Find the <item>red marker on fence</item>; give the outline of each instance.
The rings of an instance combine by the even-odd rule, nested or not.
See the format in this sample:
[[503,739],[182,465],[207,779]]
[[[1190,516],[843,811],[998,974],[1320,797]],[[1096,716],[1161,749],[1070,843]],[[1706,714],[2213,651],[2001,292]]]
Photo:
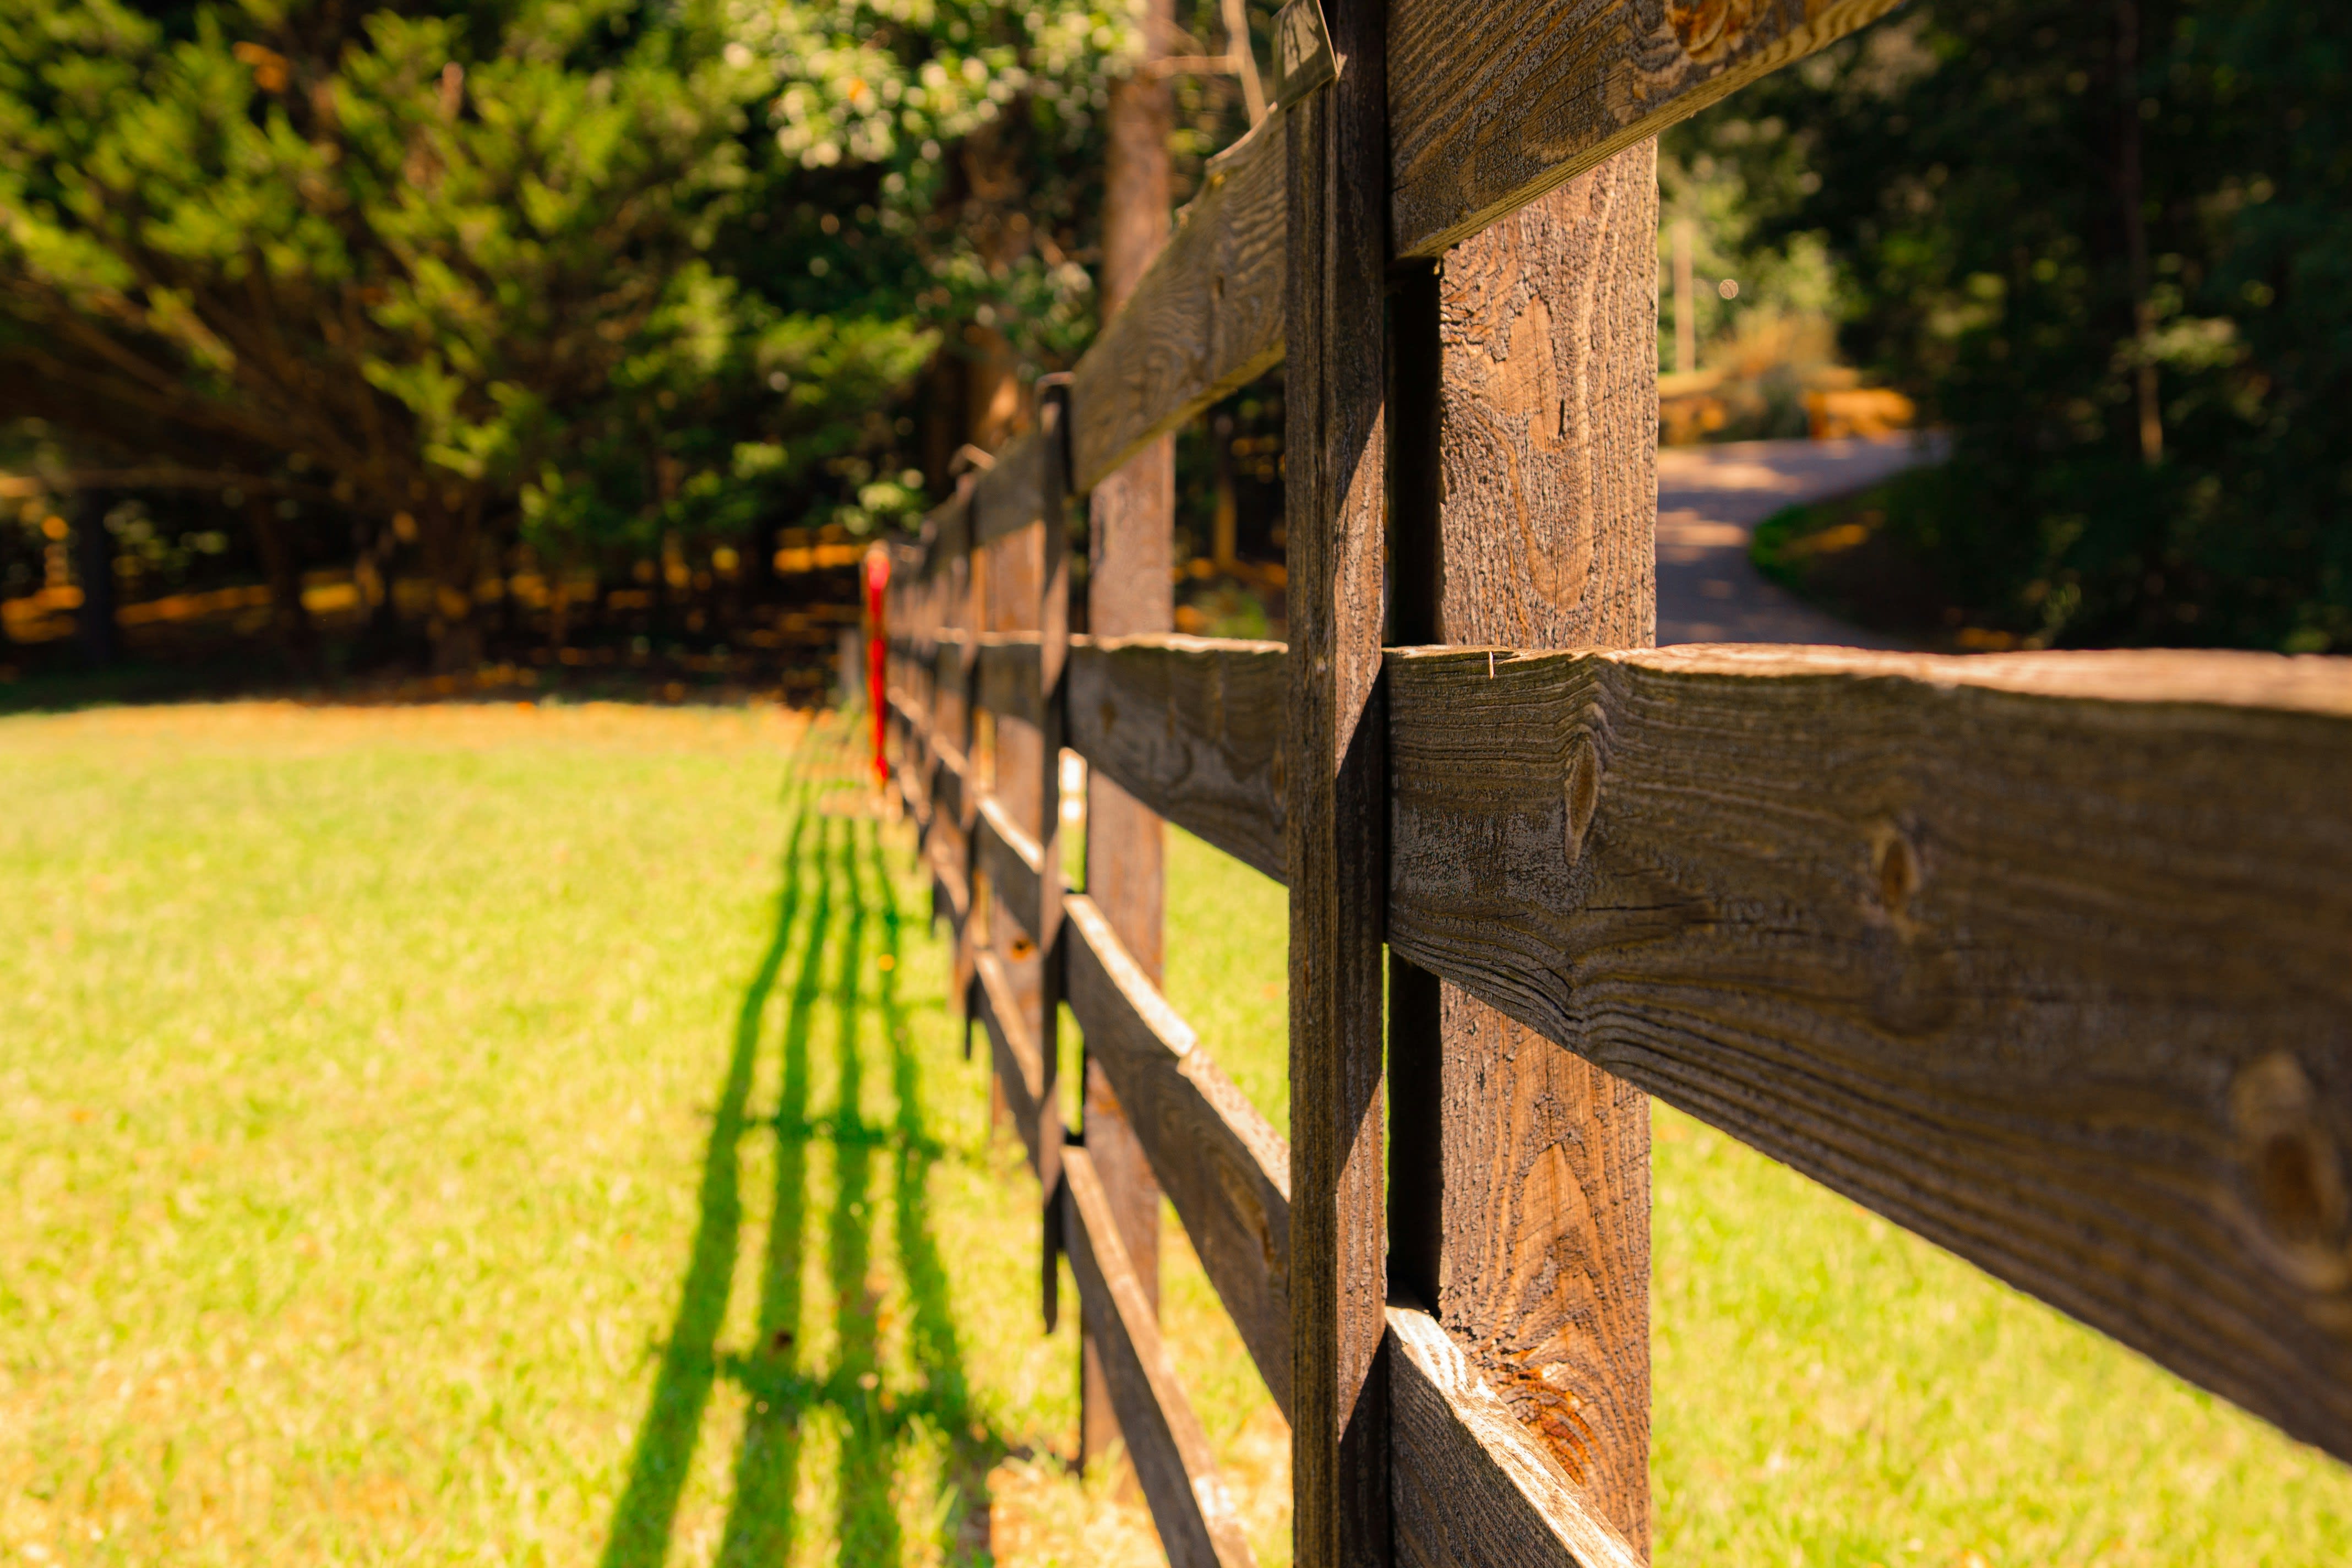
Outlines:
[[863,567],[866,604],[867,638],[866,673],[873,734],[873,763],[878,785],[887,784],[888,771],[886,754],[886,630],[884,621],[885,595],[890,574],[887,550],[878,546],[867,552]]

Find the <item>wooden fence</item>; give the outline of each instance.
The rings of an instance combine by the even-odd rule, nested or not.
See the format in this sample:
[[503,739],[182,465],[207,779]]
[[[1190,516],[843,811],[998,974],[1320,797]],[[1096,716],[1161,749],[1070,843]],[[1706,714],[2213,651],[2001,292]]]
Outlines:
[[[2177,652],[1939,658],[1817,647],[1649,647],[1654,628],[1656,130],[1879,15],[1891,0],[1332,0],[1333,75],[1315,82],[1313,0],[1283,13],[1285,104],[1221,158],[1158,262],[1035,420],[898,551],[888,613],[894,768],[957,938],[957,986],[989,1038],[997,1092],[1043,1184],[1044,1310],[1069,1258],[1097,1392],[1111,1405],[1171,1562],[1234,1565],[1251,1557],[1156,1327],[1152,1279],[1162,1189],[1293,1429],[1297,1563],[1628,1563],[1648,1557],[1648,1093],[1677,1105],[2341,1458],[2352,1441],[2352,673],[2343,661]],[[1287,644],[1069,634],[1066,510],[1177,426],[1277,362],[1286,366]],[[1291,1141],[1277,1136],[1164,998],[1100,892],[1065,879],[1055,762],[1068,747],[1110,786],[1288,887]],[[1085,1125],[1064,1127],[1055,1023],[1065,1001],[1085,1037]],[[1120,852],[1098,817],[1088,856],[1099,883]]]

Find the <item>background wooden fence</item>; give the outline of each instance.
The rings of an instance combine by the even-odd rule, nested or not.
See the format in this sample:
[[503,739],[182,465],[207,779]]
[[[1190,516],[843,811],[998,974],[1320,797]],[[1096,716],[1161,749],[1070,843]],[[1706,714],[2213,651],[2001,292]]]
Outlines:
[[[1156,1328],[1157,1223],[1164,1190],[1292,1428],[1298,1563],[1644,1562],[1648,1537],[1648,1094],[1657,1094],[2342,1458],[2352,1440],[2352,675],[2340,661],[2170,652],[1947,658],[1721,645],[1654,651],[1656,130],[1891,8],[1887,0],[1335,1],[1328,14],[1336,78],[1302,77],[1311,49],[1277,62],[1285,103],[1228,153],[1075,374],[1045,391],[1032,432],[974,468],[896,562],[888,609],[894,768],[957,938],[957,984],[993,1051],[995,1089],[1043,1184],[1044,1310],[1066,1254],[1086,1331],[1088,1446],[1122,1434],[1172,1562],[1237,1564],[1250,1555]],[[1178,637],[1150,624],[1150,570],[1165,606],[1165,436],[1276,363],[1286,366],[1287,645]],[[1171,820],[1288,886],[1292,1140],[1276,1134],[1158,991],[1158,818]],[[1056,763],[1066,746],[1091,764],[1085,891],[1063,874]],[[1093,508],[1092,636],[1070,635],[1066,516],[1079,496]],[[1084,1034],[1083,1125],[1065,1129],[1055,1031],[1065,1001]],[[1313,0],[1295,0],[1276,30],[1286,50],[1315,42]]]

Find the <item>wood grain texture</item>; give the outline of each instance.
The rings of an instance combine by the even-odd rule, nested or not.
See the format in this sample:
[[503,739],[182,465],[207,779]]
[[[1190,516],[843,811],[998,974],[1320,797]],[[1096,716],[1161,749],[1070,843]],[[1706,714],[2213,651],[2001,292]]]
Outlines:
[[971,526],[971,475],[960,482],[955,495],[926,514],[919,529],[924,576],[943,575],[968,554],[973,542]]
[[974,957],[976,1009],[991,1040],[995,1079],[1034,1172],[1037,1167],[1041,1145],[1041,1126],[1050,1112],[1037,1044],[1027,1029],[1027,1004],[1003,960],[995,952],[983,948]]
[[1545,648],[1648,647],[1654,637],[1657,181],[1654,142],[1644,140],[1496,223],[1447,254],[1441,268],[1439,431],[1441,473],[1438,641]]
[[1448,0],[1395,0],[1391,26],[1390,109],[1393,242],[1398,256],[1434,256],[1560,184],[1773,69],[1795,60],[1892,10],[1898,0],[1497,0],[1471,14]]
[[[1654,627],[1656,143],[1644,140],[1479,232],[1445,255],[1437,285],[1438,436],[1442,479],[1436,510],[1436,629],[1440,640],[1545,648],[1647,646]],[[1437,984],[1438,1260],[1433,1282],[1438,1318],[1493,1387],[1579,1487],[1581,1501],[1645,1556],[1649,1532],[1649,1115],[1644,1097],[1442,979]]]
[[952,749],[964,757],[970,754],[973,731],[971,701],[976,677],[974,651],[971,639],[944,637],[937,645],[929,669],[929,716],[931,721],[926,742],[931,750]]
[[1387,1311],[1391,1390],[1391,1439],[1397,1458],[1394,1501],[1395,1558],[1402,1566],[1431,1568],[1636,1568],[1646,1560],[1589,1509],[1547,1448],[1532,1439],[1445,1331],[1430,1316],[1410,1304],[1395,1303]]
[[1034,944],[1040,934],[1040,903],[1043,882],[1040,850],[1036,843],[1012,817],[1002,800],[991,793],[979,796],[974,836],[976,865],[987,879],[996,907],[1018,924],[1021,932]]
[[[1098,634],[1160,633],[1171,629],[1173,610],[1174,437],[1162,434],[1096,484],[1088,499],[1089,552],[1086,626]],[[1114,85],[1106,182],[1100,300],[1105,320],[1115,318],[1161,250],[1171,231],[1172,89],[1165,75],[1146,67]],[[1160,974],[1165,830],[1160,818],[1097,771],[1088,770],[1086,804],[1087,889],[1125,947],[1155,984]],[[1158,1310],[1162,1196],[1149,1158],[1088,1039],[1083,1073],[1082,1113],[1088,1155],[1101,1179],[1139,1286]],[[1089,1336],[1083,1351],[1081,1462],[1108,1448],[1118,1434],[1098,1352]],[[1150,0],[1143,37],[1148,56],[1175,37],[1172,0]]]
[[1068,743],[1098,771],[1154,812],[1278,880],[1283,875],[1285,802],[1280,756],[1285,719],[1284,645],[1170,636],[1074,638],[1068,683]]
[[[1172,437],[1154,441],[1094,489],[1089,500],[1091,520],[1087,626],[1096,637],[1165,635],[1172,628],[1174,458]],[[1160,971],[1164,892],[1164,830],[1160,817],[1099,768],[1090,768],[1087,782],[1087,889],[1143,970],[1157,983]],[[1096,656],[1083,639],[1074,638],[1067,688],[1069,744],[1084,752],[1076,737],[1086,700],[1078,693],[1083,667]],[[1155,1277],[1130,1239],[1130,1251],[1146,1283]],[[1104,1168],[1102,1150],[1095,1150],[1098,1174]]]
[[1037,633],[996,633],[981,637],[976,652],[976,700],[997,715],[1017,719],[1034,726],[1043,724],[1045,714],[1042,684],[1041,642]]
[[1089,491],[1150,442],[1175,428],[1282,360],[1285,257],[1285,117],[1277,113],[1211,161],[1203,191],[1181,215],[1173,235],[1124,306],[1112,317],[1073,374],[1073,463],[1076,490]]
[[1183,1393],[1151,1310],[1134,1275],[1099,1178],[1083,1149],[1070,1148],[1064,1153],[1063,1231],[1087,1325],[1099,1349],[1105,1376],[1136,1473],[1172,1568],[1245,1568],[1255,1561],[1197,1417]]
[[1960,658],[1702,647],[1612,655],[1399,651],[1389,658],[1392,787],[1390,939],[1406,956],[1603,1068],[1691,1111],[2334,1454],[2352,1452],[2352,976],[2343,936],[2352,926],[2352,664],[2252,655],[2090,654]]
[[1063,1127],[1058,1089],[1061,964],[1058,959],[1065,889],[1061,863],[1060,781],[1068,639],[1069,593],[1065,486],[1069,406],[1066,382],[1040,388],[1037,438],[1041,448],[1039,490],[1040,595],[1034,612],[1038,650],[1035,773],[1028,821],[1036,848],[1037,887],[1030,924],[1036,951],[1036,997],[1030,1018],[1041,1061],[1045,1115],[1041,1118],[1038,1169],[1047,1205],[1040,1215],[1042,1304],[1049,1331],[1057,1319],[1059,1215],[1051,1207],[1060,1181]]
[[[1649,1519],[1650,1358],[1650,1131],[1648,1099],[1630,1084],[1559,1049],[1538,1033],[1441,981],[1443,1178],[1438,1315],[1485,1380],[1574,1485],[1583,1508],[1606,1521],[1646,1559]],[[1400,1451],[1394,1464],[1402,1476],[1410,1457]]]
[[[926,857],[942,901],[934,910],[951,919],[961,948],[963,927],[969,917],[971,901],[966,872],[966,858],[960,835],[950,823],[938,830]],[[958,964],[958,986],[951,988],[951,995],[961,995],[961,984],[969,982],[969,976]]]
[[1387,1243],[1382,1165],[1384,742],[1380,691],[1384,571],[1386,177],[1384,0],[1335,0],[1325,7],[1340,77],[1288,109],[1287,232],[1285,444],[1289,661],[1285,732],[1285,858],[1289,892],[1288,982],[1291,1107],[1294,1555],[1297,1568],[1382,1568],[1390,1561],[1386,1392],[1380,1380]]
[[1067,900],[1066,984],[1069,1004],[1087,1038],[1090,1058],[1111,1081],[1130,1128],[1181,1219],[1205,1272],[1285,1415],[1291,1407],[1289,1291],[1290,1234],[1287,1144],[1200,1047],[1197,1037],[1127,952],[1103,913],[1089,898]]
[[971,541],[973,548],[987,546],[1023,528],[1037,523],[1046,516],[1050,500],[1048,488],[1054,478],[1048,469],[1055,459],[1055,444],[1048,433],[1041,429],[1020,437],[997,454],[995,462],[977,478],[970,494]]
[[933,805],[935,818],[956,825],[968,839],[975,817],[978,795],[970,785],[969,765],[964,756],[945,740],[935,727],[929,737],[930,772],[927,784]]

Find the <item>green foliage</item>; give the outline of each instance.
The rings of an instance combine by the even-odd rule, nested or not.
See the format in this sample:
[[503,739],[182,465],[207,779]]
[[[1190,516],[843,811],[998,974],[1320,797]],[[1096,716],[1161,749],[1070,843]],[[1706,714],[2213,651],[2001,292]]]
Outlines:
[[[1780,115],[1753,116],[1727,110],[1677,124],[1662,136],[1659,155],[1661,216],[1659,256],[1663,278],[1672,265],[1675,225],[1687,220],[1693,242],[1696,335],[1702,343],[1758,334],[1766,322],[1808,322],[1832,319],[1843,306],[1836,269],[1819,234],[1781,232],[1771,221],[1819,184],[1804,156],[1804,143]],[[1673,368],[1674,301],[1662,296],[1659,334],[1661,366]],[[1720,289],[1726,280],[1736,286],[1732,294]]]
[[1922,0],[1900,16],[1739,98],[1739,113],[1784,119],[1819,184],[1792,194],[1756,155],[1767,236],[1823,235],[1845,278],[1848,347],[1957,429],[1959,454],[1934,511],[1893,519],[1948,573],[1969,581],[1982,616],[2038,643],[2217,643],[2313,650],[2352,646],[2352,213],[2342,200],[2352,168],[2352,16],[2285,0],[2133,0],[2089,9],[2046,0]]
[[1105,74],[1132,42],[1123,6],[1062,0],[1022,10],[928,0],[487,0],[429,13],[265,0],[142,8],[111,0],[0,0],[0,417],[37,414],[124,453],[246,478],[303,471],[364,518],[408,513],[450,620],[461,623],[482,540],[512,526],[554,553],[743,531],[763,515],[839,503],[854,521],[899,515],[925,479],[906,478],[896,405],[952,322],[991,322],[1022,355],[1051,366],[1085,340],[1093,320],[1075,198]]

